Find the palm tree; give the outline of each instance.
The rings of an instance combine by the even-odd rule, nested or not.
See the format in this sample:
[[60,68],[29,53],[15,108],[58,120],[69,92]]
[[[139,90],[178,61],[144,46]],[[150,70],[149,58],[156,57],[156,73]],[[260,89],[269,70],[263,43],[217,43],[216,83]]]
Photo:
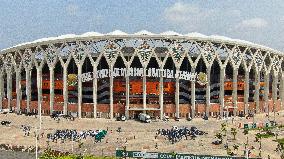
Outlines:
[[223,140],[223,136],[219,131],[215,136],[216,138],[221,140],[222,143]]
[[221,131],[224,137],[226,136],[227,132],[227,124],[226,123],[222,123],[221,126]]
[[239,146],[239,145],[234,144],[233,146],[234,150],[238,150]]
[[236,140],[236,137],[235,139],[237,132],[236,128],[231,128],[231,133],[234,137],[233,140]]
[[222,123],[221,126],[221,131],[224,132],[228,130],[225,128],[227,128],[227,124],[226,123]]
[[[237,151],[238,152],[239,145],[235,144],[233,145],[234,151]],[[235,154],[237,154],[236,152]]]

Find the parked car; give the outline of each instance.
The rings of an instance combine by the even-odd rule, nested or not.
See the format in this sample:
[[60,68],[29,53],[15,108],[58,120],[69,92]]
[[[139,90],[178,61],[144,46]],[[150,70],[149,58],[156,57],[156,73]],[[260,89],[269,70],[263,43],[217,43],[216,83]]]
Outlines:
[[187,119],[187,121],[191,121],[193,119],[189,116]]
[[3,114],[12,113],[12,110],[8,109],[1,109],[0,112],[0,114]]
[[141,112],[138,116],[138,117],[141,122],[150,123],[151,122],[151,118],[148,114],[142,113]]
[[126,117],[123,115],[121,116],[119,116],[115,119],[118,121],[126,121]]
[[71,120],[72,121],[76,120],[74,119],[76,118],[71,115],[67,114],[68,115],[63,114],[59,114],[58,117],[60,117]]
[[11,123],[11,121],[1,121],[1,125],[9,126]]
[[175,117],[175,121],[180,121],[180,118],[179,117]]
[[55,112],[54,112],[49,116],[54,119],[54,118],[58,118],[59,116],[59,114]]
[[205,115],[203,118],[204,120],[208,120],[208,116]]
[[214,141],[213,140],[212,144],[217,145],[218,145],[222,144],[222,140],[218,139]]
[[37,113],[33,112],[28,112],[24,115],[29,116],[37,115]]
[[163,121],[169,121],[169,116],[164,116]]

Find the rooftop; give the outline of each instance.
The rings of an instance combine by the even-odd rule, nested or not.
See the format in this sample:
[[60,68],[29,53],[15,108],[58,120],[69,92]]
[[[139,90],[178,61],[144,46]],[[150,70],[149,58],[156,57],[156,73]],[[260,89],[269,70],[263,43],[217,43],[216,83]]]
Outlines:
[[142,30],[135,33],[131,34],[126,33],[120,30],[116,30],[112,32],[110,32],[105,34],[96,32],[87,32],[80,35],[73,34],[69,34],[61,35],[57,37],[51,37],[38,39],[34,41],[22,43],[5,49],[1,50],[1,52],[9,52],[9,51],[18,47],[24,47],[25,45],[29,45],[44,42],[61,40],[68,39],[75,39],[79,38],[79,39],[83,38],[94,37],[123,37],[137,37],[141,36],[158,37],[164,38],[169,37],[178,37],[185,38],[198,39],[212,41],[216,41],[221,42],[230,43],[247,46],[259,48],[277,53],[282,54],[284,54],[283,53],[277,50],[275,50],[266,46],[257,44],[247,41],[238,39],[234,39],[227,37],[216,35],[212,35],[208,36],[200,33],[194,32],[186,34],[182,34],[172,31],[168,31],[157,34],[156,33],[152,33],[146,30]]

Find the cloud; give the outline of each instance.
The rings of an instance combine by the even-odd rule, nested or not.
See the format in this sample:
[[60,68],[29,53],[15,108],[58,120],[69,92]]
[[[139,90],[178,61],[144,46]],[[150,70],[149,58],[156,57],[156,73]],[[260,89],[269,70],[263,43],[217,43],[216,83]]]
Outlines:
[[67,14],[72,15],[76,15],[79,9],[80,8],[76,5],[74,4],[70,4],[66,6],[66,10]]
[[200,11],[199,7],[189,4],[181,2],[176,2],[174,5],[169,7],[165,9],[164,14],[165,18],[170,21],[175,22],[181,23],[186,21],[190,19],[191,17],[191,15],[196,15],[200,13]]
[[266,27],[268,24],[268,23],[265,19],[259,18],[251,18],[253,19],[249,19],[241,21],[237,26],[237,28],[243,28],[254,29],[258,29]]
[[207,32],[208,30],[208,26],[209,26],[214,29],[212,30],[217,30],[223,26],[221,25],[227,25],[228,22],[223,20],[228,18],[232,19],[238,17],[240,17],[241,13],[241,11],[237,9],[219,9],[215,7],[211,8],[205,8],[199,5],[195,4],[179,1],[164,9],[164,11],[162,15],[165,22],[171,26],[173,26],[179,30],[186,32],[199,31],[203,31]]

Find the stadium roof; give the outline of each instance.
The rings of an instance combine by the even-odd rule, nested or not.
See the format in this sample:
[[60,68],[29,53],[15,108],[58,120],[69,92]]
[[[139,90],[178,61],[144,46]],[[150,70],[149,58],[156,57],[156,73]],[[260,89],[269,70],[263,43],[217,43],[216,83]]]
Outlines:
[[88,38],[95,37],[104,37],[102,36],[109,37],[146,37],[144,36],[159,38],[186,38],[198,40],[204,40],[220,42],[229,43],[246,46],[260,48],[268,51],[272,51],[276,53],[283,54],[283,53],[277,50],[275,50],[266,46],[253,43],[248,41],[236,39],[234,39],[227,37],[216,35],[212,35],[208,36],[200,33],[195,32],[186,34],[181,34],[173,31],[169,31],[163,32],[159,34],[152,33],[146,30],[142,30],[135,33],[131,34],[126,33],[120,30],[115,30],[115,31],[104,34],[96,32],[87,32],[80,35],[72,34],[67,34],[56,37],[51,37],[38,39],[34,41],[19,44],[5,49],[1,50],[2,53],[11,51],[19,47],[25,47],[26,45],[30,45],[45,42],[51,41],[56,41],[78,39]]

